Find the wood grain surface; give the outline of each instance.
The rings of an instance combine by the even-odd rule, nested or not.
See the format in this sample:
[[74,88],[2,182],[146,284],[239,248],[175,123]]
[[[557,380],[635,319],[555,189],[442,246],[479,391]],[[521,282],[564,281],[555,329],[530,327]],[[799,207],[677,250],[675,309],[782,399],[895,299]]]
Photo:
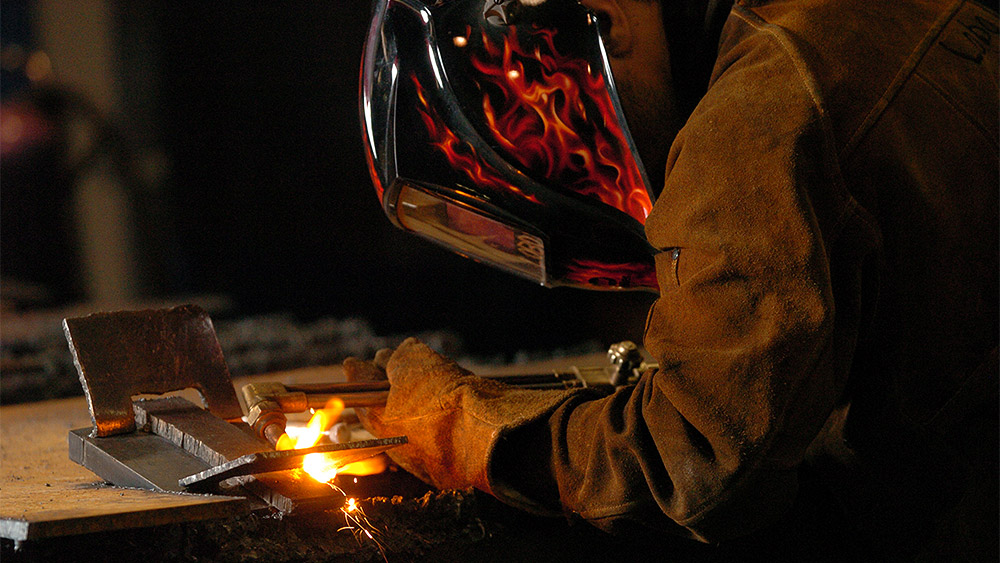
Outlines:
[[0,407],[0,536],[18,541],[22,540],[168,523],[232,515],[249,509],[245,499],[212,495],[160,493],[109,486],[85,468],[70,461],[67,452],[67,434],[72,429],[90,426],[91,422],[85,400],[81,398]]
[[[18,541],[166,524],[184,521],[233,516],[251,510],[251,505],[244,499],[214,495],[200,495],[181,493],[162,493],[110,486],[85,468],[71,461],[68,456],[67,437],[70,430],[92,426],[85,398],[72,398],[0,407],[0,537]],[[254,381],[279,381],[287,383],[310,383],[345,381],[340,366],[320,366],[233,380],[236,389]],[[468,367],[482,374],[509,373],[563,368],[568,365],[594,365],[606,360],[600,354],[571,359],[533,364],[528,366]],[[200,405],[200,398],[194,390],[179,393],[185,398]]]

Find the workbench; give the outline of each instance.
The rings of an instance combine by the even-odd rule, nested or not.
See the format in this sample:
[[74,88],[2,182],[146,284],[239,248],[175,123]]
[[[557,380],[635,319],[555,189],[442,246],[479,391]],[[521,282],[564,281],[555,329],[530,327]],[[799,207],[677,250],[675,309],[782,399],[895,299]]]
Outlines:
[[[65,553],[68,560],[76,559],[81,548],[89,551],[85,558],[112,561],[184,558],[229,561],[272,560],[324,561],[329,560],[383,560],[380,551],[355,539],[349,532],[337,532],[343,524],[335,515],[276,518],[250,499],[212,495],[162,493],[111,486],[67,457],[67,432],[92,425],[84,397],[0,407],[0,535],[4,543],[4,559],[48,560],[56,553]],[[510,509],[484,494],[470,490],[427,493],[421,498],[373,498],[364,502],[375,524],[391,527],[383,541],[404,560],[427,557],[448,560],[466,556],[474,559],[492,554],[504,560],[549,551],[549,560],[562,560],[622,546],[588,526],[569,526],[565,520],[536,519]],[[237,389],[247,383],[266,380],[293,383],[344,381],[340,366],[303,369],[233,380]],[[603,362],[601,355],[527,365],[531,369],[545,370],[573,363],[584,365]],[[525,370],[526,366],[476,369],[481,373],[497,374]],[[181,393],[190,400],[198,400],[194,390]],[[109,545],[122,551],[107,552]]]
[[248,503],[245,499],[212,495],[170,494],[114,487],[105,484],[93,473],[70,460],[67,453],[67,435],[70,430],[91,426],[86,400],[80,397],[0,407],[0,537],[16,541],[33,540],[58,536],[77,535],[132,527],[158,525],[225,516],[248,511]]
[[[89,470],[71,461],[68,456],[67,437],[70,430],[92,426],[86,400],[82,397],[53,400],[0,407],[0,537],[15,541],[21,541],[222,517],[249,512],[254,506],[243,498],[208,495],[161,493],[113,487],[105,484]],[[267,380],[300,383],[345,380],[340,366],[301,369],[233,380],[237,389],[250,382]],[[199,405],[200,399],[195,390],[185,390],[177,394]]]

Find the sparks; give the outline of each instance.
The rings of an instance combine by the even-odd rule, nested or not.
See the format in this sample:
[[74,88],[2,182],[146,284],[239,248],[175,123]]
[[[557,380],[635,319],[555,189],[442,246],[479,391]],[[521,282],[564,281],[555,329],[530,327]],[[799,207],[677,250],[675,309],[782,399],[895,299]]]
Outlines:
[[377,538],[380,534],[379,530],[369,521],[362,508],[354,498],[348,498],[345,503],[340,509],[345,519],[345,525],[337,530],[342,531],[346,530],[350,531],[360,545],[364,537],[373,542],[378,549],[384,560],[387,560],[384,548],[381,543]]
[[[305,429],[296,434],[295,438],[286,433],[281,436],[276,445],[276,450],[283,450],[307,448],[318,444],[326,433],[336,422],[344,407],[343,401],[335,397],[326,403],[323,409],[315,410]],[[339,493],[345,494],[333,481],[340,472],[356,475],[367,475],[385,470],[386,464],[384,458],[374,458],[339,467],[323,454],[317,453],[305,455],[302,470],[319,482],[326,484]],[[349,496],[338,510],[345,517],[345,525],[337,530],[349,530],[359,543],[366,538],[375,544],[383,558],[387,561],[384,548],[377,538],[381,533],[368,519],[361,506],[355,498]]]

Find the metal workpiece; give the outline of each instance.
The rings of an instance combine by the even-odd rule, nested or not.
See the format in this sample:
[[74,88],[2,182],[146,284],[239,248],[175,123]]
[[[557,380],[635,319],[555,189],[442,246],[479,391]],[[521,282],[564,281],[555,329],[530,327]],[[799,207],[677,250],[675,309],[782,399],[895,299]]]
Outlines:
[[85,467],[106,481],[122,487],[138,488],[156,491],[183,492],[186,488],[178,483],[182,477],[211,468],[210,464],[177,446],[169,440],[154,434],[143,432],[119,435],[111,438],[91,437],[89,427],[69,431],[68,438],[69,459]]
[[94,427],[93,435],[103,437],[134,432],[135,427],[131,396],[141,394],[161,394],[187,388],[196,388],[210,412],[227,421],[241,421],[243,414],[210,318],[204,310],[192,304],[168,309],[95,313],[82,317],[64,319],[63,324],[65,335],[85,393]]
[[[94,428],[73,429],[68,436],[69,457],[115,485],[171,492],[187,491],[180,481],[191,476],[191,484],[205,490],[236,474],[241,482],[227,485],[226,494],[260,499],[281,513],[336,508],[343,499],[331,487],[293,469],[301,468],[305,452],[275,452],[273,443],[285,428],[284,413],[308,410],[319,398],[277,383],[256,384],[243,391],[253,420],[264,432],[263,437],[243,421],[243,413],[212,325],[206,313],[195,305],[169,309],[102,313],[64,320],[64,329],[87,399]],[[345,464],[372,456],[406,441],[404,436],[382,440],[321,446],[307,451],[335,458],[335,462]],[[179,397],[132,400],[133,395],[167,393],[188,388],[199,390],[207,410]],[[247,500],[247,506],[265,506],[256,500]]]
[[252,433],[247,425],[228,423],[180,397],[136,401],[138,432],[102,438],[90,436],[87,428],[71,431],[68,439],[70,459],[84,466],[115,485],[171,492],[207,492],[249,497],[250,506],[264,507],[256,498],[284,514],[335,508],[344,500],[334,489],[309,477],[300,471],[305,456],[311,453],[328,457],[341,466],[370,457],[406,442],[405,436],[320,446],[306,449],[278,451]]

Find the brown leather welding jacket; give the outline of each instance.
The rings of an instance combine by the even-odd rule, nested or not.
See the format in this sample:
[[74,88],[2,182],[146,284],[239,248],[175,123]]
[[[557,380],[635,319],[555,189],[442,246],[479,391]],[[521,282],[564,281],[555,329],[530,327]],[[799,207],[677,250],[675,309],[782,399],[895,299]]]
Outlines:
[[660,296],[649,312],[644,343],[661,367],[638,382],[600,399],[583,391],[563,398],[499,437],[487,471],[490,490],[503,500],[532,510],[564,510],[610,530],[623,522],[642,522],[712,542],[741,536],[771,523],[795,502],[802,471],[814,469],[842,501],[856,526],[916,527],[955,512],[955,500],[976,486],[976,440],[967,432],[983,420],[995,468],[998,317],[998,17],[968,1],[798,0],[736,3],[723,29],[710,86],[671,147],[664,187],[645,226],[648,239],[655,248]]

